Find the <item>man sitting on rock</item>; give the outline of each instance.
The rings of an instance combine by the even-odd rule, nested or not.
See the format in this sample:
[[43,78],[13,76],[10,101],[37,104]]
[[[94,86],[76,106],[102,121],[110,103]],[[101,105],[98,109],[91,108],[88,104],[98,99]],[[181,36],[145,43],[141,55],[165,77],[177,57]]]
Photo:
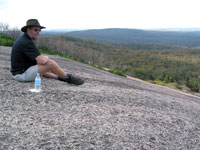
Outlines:
[[42,26],[41,27],[37,19],[30,19],[26,22],[26,26],[22,27],[21,30],[24,34],[16,40],[12,48],[11,59],[11,72],[16,80],[21,81],[34,81],[35,78],[38,72],[42,76],[43,76],[60,80],[71,84],[80,85],[84,83],[84,80],[81,79],[73,76],[71,74],[67,74],[56,62],[51,59],[48,58],[48,56],[41,55],[41,54],[33,42],[35,40],[39,37],[41,29],[46,28]]

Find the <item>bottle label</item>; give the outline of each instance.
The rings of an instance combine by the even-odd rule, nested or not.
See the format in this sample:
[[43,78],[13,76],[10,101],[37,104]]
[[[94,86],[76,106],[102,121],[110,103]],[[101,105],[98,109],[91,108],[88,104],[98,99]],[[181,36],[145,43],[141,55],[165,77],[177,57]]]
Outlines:
[[41,85],[41,80],[36,79],[35,81],[35,85]]

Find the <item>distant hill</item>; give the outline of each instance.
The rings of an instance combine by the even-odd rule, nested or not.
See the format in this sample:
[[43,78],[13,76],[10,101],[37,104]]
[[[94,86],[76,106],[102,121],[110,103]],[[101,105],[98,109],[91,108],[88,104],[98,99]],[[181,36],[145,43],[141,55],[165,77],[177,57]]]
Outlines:
[[150,30],[157,31],[172,31],[185,32],[193,32],[200,31],[200,28],[161,28],[159,29],[152,29]]
[[196,47],[200,46],[200,32],[186,32],[166,31],[156,31],[132,29],[131,29],[109,28],[111,29],[98,29],[94,30],[76,31],[66,33],[66,35],[85,39],[94,40],[104,42],[128,42],[147,43],[159,43],[172,44],[190,47]]
[[52,29],[50,30],[42,30],[41,34],[46,35],[51,35],[62,34],[66,34],[67,32],[80,31],[87,30],[85,29]]

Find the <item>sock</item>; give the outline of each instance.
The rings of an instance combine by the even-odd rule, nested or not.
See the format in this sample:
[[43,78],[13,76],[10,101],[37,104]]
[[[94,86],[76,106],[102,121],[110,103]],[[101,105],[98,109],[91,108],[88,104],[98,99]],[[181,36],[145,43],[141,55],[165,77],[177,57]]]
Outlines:
[[61,81],[64,81],[69,78],[69,74],[66,73],[66,74],[65,78],[58,76],[55,78]]

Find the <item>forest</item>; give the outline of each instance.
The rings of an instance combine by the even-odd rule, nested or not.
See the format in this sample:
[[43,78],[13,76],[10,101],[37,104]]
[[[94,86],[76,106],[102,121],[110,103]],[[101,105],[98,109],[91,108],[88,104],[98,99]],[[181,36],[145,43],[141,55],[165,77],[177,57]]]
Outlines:
[[134,50],[127,47],[123,47],[123,45],[114,45],[111,43],[105,43],[94,41],[65,36],[58,36],[42,36],[38,42],[38,46],[42,49],[51,50],[57,51],[65,55],[68,55],[72,57],[78,58],[89,64],[94,64],[102,67],[109,68],[113,70],[119,70],[128,75],[139,78],[143,80],[150,81],[154,83],[175,83],[176,87],[180,88],[186,86],[195,92],[198,92],[200,88],[200,65],[200,49],[196,48],[178,47],[174,47],[177,49],[172,49],[152,50],[156,46],[152,44],[148,46],[150,50],[138,48],[141,50]]

